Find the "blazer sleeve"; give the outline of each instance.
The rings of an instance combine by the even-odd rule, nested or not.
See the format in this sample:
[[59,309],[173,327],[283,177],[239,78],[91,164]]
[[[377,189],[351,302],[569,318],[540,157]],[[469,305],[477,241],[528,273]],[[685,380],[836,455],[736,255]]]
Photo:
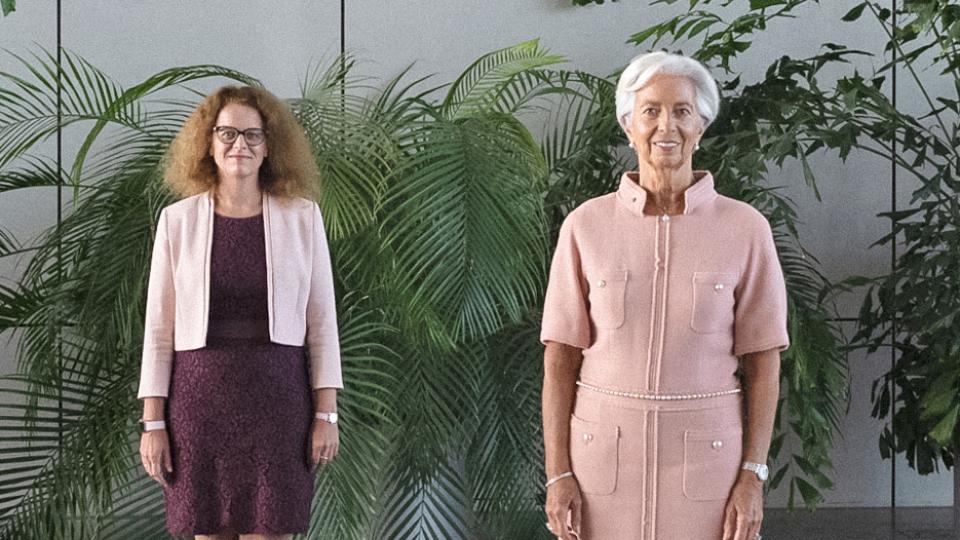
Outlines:
[[168,393],[173,361],[175,313],[175,292],[167,223],[166,208],[160,214],[156,229],[150,269],[144,327],[141,373],[138,394],[138,399],[149,397],[167,397]]
[[306,317],[306,338],[310,361],[310,375],[312,388],[342,388],[341,361],[333,280],[329,249],[322,217],[319,206],[313,203],[313,239],[312,267]]
[[586,291],[586,285],[581,266],[581,259],[574,231],[573,215],[569,215],[564,221],[561,227],[556,248],[551,265],[547,290],[545,295],[540,340],[544,344],[549,341],[561,343],[583,349],[589,348],[591,341],[591,329]]
[[784,278],[770,227],[764,219],[762,230],[752,249],[745,268],[745,273],[735,293],[736,297],[734,329],[734,355],[739,356],[771,349],[782,351],[788,348],[790,342],[787,325],[788,302]]

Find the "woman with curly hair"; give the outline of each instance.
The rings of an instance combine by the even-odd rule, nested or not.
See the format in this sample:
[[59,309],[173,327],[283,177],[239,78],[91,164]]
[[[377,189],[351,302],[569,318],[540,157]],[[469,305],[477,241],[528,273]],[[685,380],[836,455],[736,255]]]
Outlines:
[[146,472],[163,486],[168,530],[173,534],[213,539],[281,539],[308,530],[314,470],[337,456],[339,444],[335,393],[342,385],[331,263],[321,214],[311,195],[318,173],[309,142],[288,107],[261,88],[225,86],[206,97],[189,118],[171,145],[164,181],[181,200],[161,210],[156,230],[147,296],[141,376],[138,397],[144,402],[140,454]]

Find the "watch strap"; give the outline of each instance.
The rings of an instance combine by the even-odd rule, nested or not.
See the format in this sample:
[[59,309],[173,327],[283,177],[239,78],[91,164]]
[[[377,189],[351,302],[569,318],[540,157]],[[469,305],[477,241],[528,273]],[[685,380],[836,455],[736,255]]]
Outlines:
[[333,424],[338,424],[339,416],[337,412],[315,412],[314,417],[316,419]]
[[142,432],[154,431],[166,429],[166,425],[164,420],[147,421],[140,418],[139,422]]

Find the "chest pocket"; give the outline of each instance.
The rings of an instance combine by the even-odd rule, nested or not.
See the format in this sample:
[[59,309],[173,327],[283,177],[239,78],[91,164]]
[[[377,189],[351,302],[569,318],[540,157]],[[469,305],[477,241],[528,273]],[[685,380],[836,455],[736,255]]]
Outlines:
[[626,286],[628,279],[628,270],[616,270],[611,272],[593,274],[589,286],[590,317],[597,328],[612,329],[619,328],[624,324],[625,314],[625,302]]
[[693,304],[690,325],[693,331],[702,334],[714,333],[729,329],[733,323],[735,302],[734,293],[738,278],[738,274],[721,272],[695,272],[693,276]]

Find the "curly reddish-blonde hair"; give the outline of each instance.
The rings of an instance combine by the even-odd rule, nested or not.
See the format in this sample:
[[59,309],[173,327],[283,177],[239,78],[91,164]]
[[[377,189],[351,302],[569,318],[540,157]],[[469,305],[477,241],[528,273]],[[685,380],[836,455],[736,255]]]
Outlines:
[[265,158],[259,171],[259,188],[273,195],[302,197],[314,199],[319,174],[314,156],[307,137],[288,106],[264,89],[250,86],[224,86],[207,96],[190,115],[171,144],[167,157],[163,182],[179,197],[186,197],[209,190],[218,183],[217,165],[209,152],[212,143],[213,129],[217,117],[222,108],[228,104],[240,104],[256,109],[260,114],[267,135],[266,140],[269,157]]

